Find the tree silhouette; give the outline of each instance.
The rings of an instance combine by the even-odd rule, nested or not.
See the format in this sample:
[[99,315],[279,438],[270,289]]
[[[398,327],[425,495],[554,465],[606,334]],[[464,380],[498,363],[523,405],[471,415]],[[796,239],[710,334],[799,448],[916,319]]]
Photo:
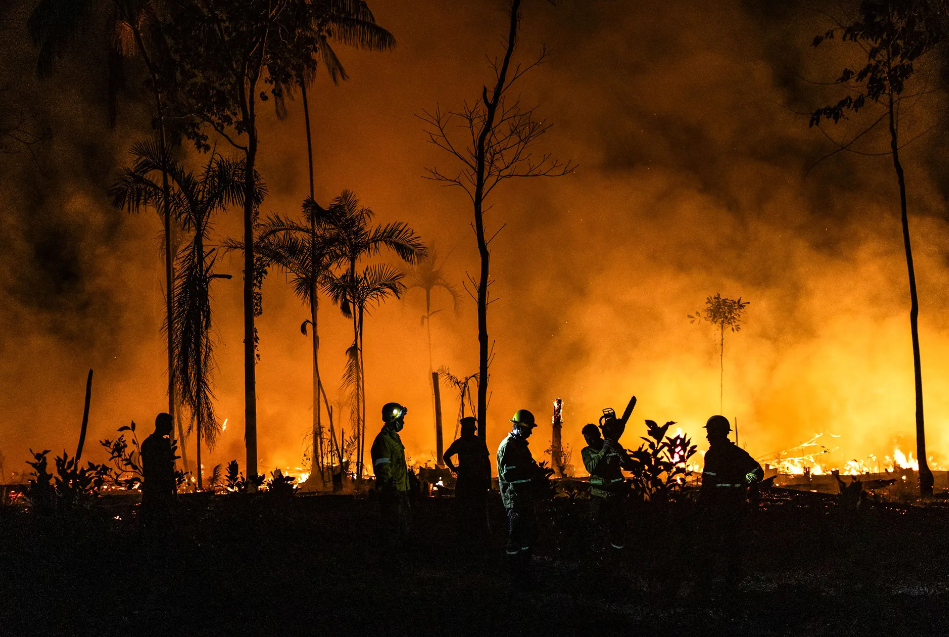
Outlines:
[[[111,188],[114,205],[134,211],[146,206],[167,209],[192,237],[177,255],[177,274],[172,296],[175,327],[173,346],[176,389],[191,413],[189,432],[196,430],[197,487],[202,490],[201,439],[211,450],[221,429],[214,408],[213,377],[214,366],[210,285],[214,278],[231,278],[214,272],[216,250],[210,247],[209,236],[213,214],[228,207],[243,205],[244,164],[212,154],[198,176],[186,170],[180,163],[167,158],[156,143],[141,143],[133,146],[134,163]],[[166,189],[151,179],[156,172],[169,176],[171,188]],[[256,175],[255,201],[259,203],[265,191]],[[165,199],[165,192],[169,192],[170,200]]]
[[[365,2],[349,0],[324,0],[317,2],[306,0],[293,1],[288,11],[296,17],[289,22],[297,27],[288,32],[290,55],[298,57],[300,66],[288,83],[276,85],[274,92],[277,117],[283,119],[287,116],[286,97],[292,97],[296,88],[300,89],[302,99],[307,150],[310,200],[315,200],[315,187],[312,133],[308,91],[321,64],[335,85],[349,78],[331,44],[336,42],[370,51],[386,51],[395,46],[395,39],[389,32],[375,24],[375,19]],[[314,457],[322,468],[324,453],[322,449],[322,411],[318,394],[325,394],[319,370],[319,334],[318,321],[320,268],[318,260],[311,260],[313,269],[306,277],[313,286],[304,300],[310,305],[310,325],[312,330],[314,399],[313,406]],[[317,214],[308,215],[310,252],[318,253],[320,239],[317,229]]]
[[707,297],[705,311],[696,311],[695,315],[687,315],[691,323],[698,321],[705,321],[718,327],[720,332],[720,414],[723,408],[723,369],[725,329],[729,329],[733,332],[740,332],[742,313],[749,302],[743,302],[740,297],[736,300],[721,297],[720,293],[713,296]]
[[[291,276],[290,282],[295,294],[308,306],[310,317],[300,325],[302,333],[307,336],[307,325],[311,327],[312,343],[313,384],[312,390],[313,410],[312,436],[313,440],[311,476],[322,478],[323,463],[326,452],[323,447],[324,435],[321,417],[320,400],[321,393],[329,414],[329,403],[320,378],[318,361],[319,339],[317,330],[318,298],[319,291],[328,285],[332,267],[339,257],[334,245],[334,236],[327,233],[319,216],[326,212],[315,206],[309,206],[304,212],[305,219],[301,222],[273,215],[260,225],[258,237],[258,253],[266,265],[275,264]],[[242,244],[236,243],[234,247],[242,248]]]
[[426,178],[465,190],[473,206],[474,226],[480,257],[480,272],[477,281],[469,274],[469,279],[476,292],[471,293],[478,305],[479,345],[478,423],[479,436],[485,437],[487,416],[490,354],[491,346],[487,323],[487,308],[490,302],[489,287],[491,283],[489,245],[500,229],[489,237],[485,224],[486,202],[493,191],[503,181],[514,178],[563,176],[572,172],[575,166],[570,162],[563,164],[548,154],[536,158],[531,151],[538,139],[550,130],[551,125],[536,116],[536,108],[523,106],[519,98],[510,98],[511,88],[523,75],[546,59],[546,50],[533,62],[523,66],[512,61],[518,40],[521,0],[512,0],[509,12],[508,33],[503,56],[493,59],[494,87],[484,86],[474,104],[465,102],[460,109],[443,111],[438,107],[432,112],[426,111],[419,117],[426,125],[425,131],[429,142],[447,152],[457,163],[457,168],[448,171],[435,167],[427,169]]
[[[457,311],[460,296],[456,289],[446,278],[444,274],[444,260],[439,265],[437,251],[432,246],[428,256],[411,267],[407,273],[407,279],[406,290],[419,289],[425,293],[425,312],[421,318],[421,323],[426,329],[429,363],[428,376],[429,382],[434,383],[432,354],[431,321],[432,316],[440,311],[431,309],[432,295],[435,290],[440,288],[449,294],[453,304],[453,308]],[[436,433],[436,460],[438,465],[442,466],[442,433],[439,429]],[[433,402],[433,413],[436,424],[441,425],[438,416],[434,413],[437,408],[435,401],[435,387],[433,383],[432,388]]]
[[[56,60],[66,55],[78,34],[92,25],[107,38],[107,62],[106,66],[108,117],[110,127],[116,123],[119,92],[126,84],[126,58],[137,53],[147,72],[148,84],[154,103],[159,152],[163,156],[168,154],[168,87],[173,85],[174,64],[160,26],[162,9],[150,0],[39,0],[28,18],[27,27],[32,40],[38,46],[37,73],[41,78],[49,78],[54,71]],[[172,291],[175,279],[171,213],[166,207],[159,211],[162,216],[165,271],[166,324],[172,326],[167,331],[166,349],[168,366],[168,414],[178,414],[174,377],[173,342],[175,330],[172,303]],[[168,176],[162,173],[163,201],[170,201]],[[187,473],[188,463],[185,447],[182,439],[182,460]],[[183,438],[180,419],[176,418],[179,438]]]
[[260,311],[259,286],[263,277],[255,255],[254,235],[258,212],[254,201],[256,160],[260,139],[257,123],[257,104],[272,97],[277,87],[285,86],[299,69],[299,51],[291,46],[295,31],[308,26],[295,23],[290,0],[180,0],[163,26],[177,69],[177,113],[182,119],[185,134],[202,150],[209,150],[209,135],[217,134],[242,153],[246,165],[244,190],[243,249],[245,437],[247,473],[249,477],[258,475],[256,381],[257,332],[254,322]]
[[[326,232],[333,237],[334,248],[343,271],[332,276],[327,286],[330,296],[352,322],[354,341],[347,351],[347,362],[344,374],[344,386],[349,389],[351,398],[350,408],[352,421],[358,435],[357,464],[357,477],[362,478],[365,444],[366,409],[365,402],[365,379],[363,359],[363,335],[364,319],[368,309],[392,295],[399,296],[405,287],[401,282],[402,274],[393,268],[383,265],[370,265],[360,271],[357,266],[362,259],[378,255],[383,249],[392,250],[405,262],[415,263],[426,255],[426,250],[420,239],[409,226],[401,221],[380,226],[372,225],[374,214],[371,209],[362,206],[351,191],[347,190],[334,200],[324,215]],[[308,214],[323,214],[311,199],[305,205]]]
[[[838,37],[845,42],[852,42],[865,53],[857,67],[845,67],[835,83],[847,89],[847,94],[836,103],[816,109],[810,120],[811,127],[820,127],[821,123],[829,120],[836,124],[871,107],[877,107],[870,124],[822,159],[843,151],[890,156],[898,185],[903,240],[910,294],[910,322],[914,367],[916,432],[920,490],[922,497],[931,497],[933,490],[933,476],[927,462],[918,320],[919,307],[908,217],[906,180],[900,154],[901,147],[900,110],[904,101],[918,99],[926,90],[915,93],[905,91],[920,61],[946,39],[944,13],[930,3],[900,0],[861,0],[857,17],[848,24],[839,24],[813,40],[814,47]],[[889,150],[883,153],[865,152],[855,146],[880,124],[885,124],[888,133]]]

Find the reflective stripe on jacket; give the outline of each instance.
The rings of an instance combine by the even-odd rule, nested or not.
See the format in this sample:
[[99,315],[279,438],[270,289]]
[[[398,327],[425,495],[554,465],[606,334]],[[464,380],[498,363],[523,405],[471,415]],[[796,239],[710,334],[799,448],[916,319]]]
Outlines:
[[376,480],[376,489],[405,492],[409,492],[409,481],[404,448],[399,435],[390,426],[384,426],[373,442],[370,453]]
[[715,502],[730,503],[744,500],[747,486],[762,479],[763,472],[759,464],[745,451],[729,440],[711,445],[706,454],[702,477],[702,486],[699,499],[707,503]]
[[521,504],[527,504],[533,496],[533,483],[538,471],[537,465],[529,449],[527,441],[516,437],[511,433],[500,444],[497,454],[498,480],[503,503],[506,508],[511,508]]
[[585,468],[590,475],[589,479],[591,486],[591,495],[598,497],[605,497],[619,492],[625,481],[622,471],[622,453],[616,449],[617,443],[610,445],[604,444],[599,451],[589,446],[581,450],[581,455]]

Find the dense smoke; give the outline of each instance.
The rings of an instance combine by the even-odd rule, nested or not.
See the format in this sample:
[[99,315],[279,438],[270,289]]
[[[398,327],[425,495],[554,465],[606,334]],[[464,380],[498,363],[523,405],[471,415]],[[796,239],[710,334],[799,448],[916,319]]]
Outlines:
[[[706,418],[719,410],[719,346],[715,328],[687,320],[714,293],[750,301],[740,333],[725,335],[724,414],[738,420],[742,444],[759,458],[827,431],[828,464],[915,449],[909,306],[896,185],[888,159],[839,155],[805,171],[832,147],[802,113],[831,98],[831,91],[801,78],[832,80],[846,57],[843,48],[811,49],[811,37],[827,27],[819,14],[795,5],[772,14],[750,3],[575,2],[525,4],[520,59],[529,61],[546,42],[553,55],[519,85],[525,104],[537,103],[555,127],[540,143],[559,157],[580,163],[574,176],[506,183],[488,217],[492,229],[507,224],[492,245],[493,293],[489,318],[494,345],[488,442],[495,449],[515,409],[530,408],[546,423],[555,397],[565,399],[565,435],[579,463],[580,427],[609,405],[621,410],[632,393],[640,400],[624,442],[635,446],[642,419],[675,420],[696,439]],[[109,209],[104,194],[130,143],[149,134],[142,108],[128,108],[112,133],[106,127],[101,86],[85,60],[68,62],[52,81],[33,80],[32,51],[22,34],[24,10],[8,17],[3,76],[51,129],[52,139],[34,160],[28,152],[0,158],[4,236],[2,422],[0,443],[11,469],[28,448],[74,447],[86,369],[96,368],[90,440],[104,438],[129,420],[149,423],[164,404],[161,271],[158,215],[129,216]],[[317,198],[324,203],[348,187],[384,221],[404,220],[447,257],[446,271],[459,286],[478,261],[465,194],[421,179],[424,166],[449,166],[450,159],[426,143],[417,112],[476,99],[491,74],[483,56],[500,51],[505,3],[370,2],[379,23],[393,32],[400,44],[388,55],[337,50],[352,79],[338,88],[322,76],[313,95]],[[905,150],[921,311],[920,319],[929,449],[939,462],[949,438],[949,398],[939,389],[949,382],[949,341],[942,310],[949,301],[942,177],[933,167],[936,131]],[[300,466],[310,419],[309,343],[298,330],[307,313],[276,270],[265,283],[258,382],[261,468]],[[433,460],[434,434],[421,294],[415,291],[372,312],[365,336],[370,431],[381,403],[396,399],[411,408],[403,436],[416,461]],[[229,425],[205,466],[243,456],[240,260],[228,256],[220,266],[236,280],[215,282],[219,413]],[[301,105],[297,99],[286,122],[268,113],[262,125],[261,171],[271,190],[263,211],[295,214],[308,188]],[[437,291],[432,341],[434,364],[465,375],[478,369],[475,303],[466,298],[457,316]],[[350,328],[337,309],[322,301],[322,370],[330,397],[336,395]],[[442,390],[448,440],[453,432],[457,402],[448,388]],[[239,233],[239,213],[217,220],[219,238]],[[542,424],[531,443],[536,457],[547,447],[550,429]]]

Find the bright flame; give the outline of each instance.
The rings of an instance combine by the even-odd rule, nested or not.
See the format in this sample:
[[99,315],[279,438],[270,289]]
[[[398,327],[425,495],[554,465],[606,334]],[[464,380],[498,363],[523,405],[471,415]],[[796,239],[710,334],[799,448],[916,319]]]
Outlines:
[[222,424],[222,432],[226,431],[228,419],[226,418],[225,418]]

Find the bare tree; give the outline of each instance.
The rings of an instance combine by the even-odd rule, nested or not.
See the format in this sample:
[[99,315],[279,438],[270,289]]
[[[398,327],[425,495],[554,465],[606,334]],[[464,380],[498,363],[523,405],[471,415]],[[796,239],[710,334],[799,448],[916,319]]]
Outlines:
[[479,341],[478,432],[485,439],[487,414],[490,348],[487,324],[490,278],[490,243],[504,225],[489,236],[486,230],[484,216],[488,199],[498,185],[507,179],[529,177],[558,177],[571,173],[576,166],[571,162],[563,163],[547,153],[537,156],[532,153],[536,143],[553,126],[539,116],[535,107],[525,107],[519,97],[512,96],[511,88],[524,74],[547,60],[546,49],[530,64],[511,63],[518,41],[521,0],[512,0],[509,15],[509,28],[503,57],[495,57],[491,64],[494,77],[493,87],[483,86],[480,97],[473,103],[465,101],[460,109],[425,111],[419,116],[425,124],[425,133],[431,143],[447,152],[455,160],[453,169],[428,168],[425,177],[448,186],[461,188],[472,202],[474,217],[473,226],[477,239],[480,257],[480,273],[477,280],[469,274],[469,280],[476,293],[465,287],[476,301],[478,308]]
[[[918,91],[906,90],[926,55],[939,48],[946,40],[945,10],[927,0],[861,0],[857,17],[847,24],[840,23],[813,40],[814,47],[835,38],[852,43],[863,52],[855,66],[844,68],[835,83],[846,89],[846,95],[836,103],[816,109],[811,116],[810,125],[819,128],[823,122],[839,123],[864,111],[876,111],[869,116],[870,124],[843,143],[835,140],[821,128],[825,135],[838,147],[819,161],[845,151],[863,155],[889,156],[892,162],[899,192],[900,214],[910,300],[910,322],[914,367],[916,437],[921,497],[932,497],[934,478],[927,461],[920,348],[918,322],[919,306],[908,214],[906,181],[900,150],[915,139],[906,135],[900,125],[904,115],[920,97],[929,92],[925,87]],[[889,148],[884,151],[862,150],[856,145],[881,124],[885,125]]]

